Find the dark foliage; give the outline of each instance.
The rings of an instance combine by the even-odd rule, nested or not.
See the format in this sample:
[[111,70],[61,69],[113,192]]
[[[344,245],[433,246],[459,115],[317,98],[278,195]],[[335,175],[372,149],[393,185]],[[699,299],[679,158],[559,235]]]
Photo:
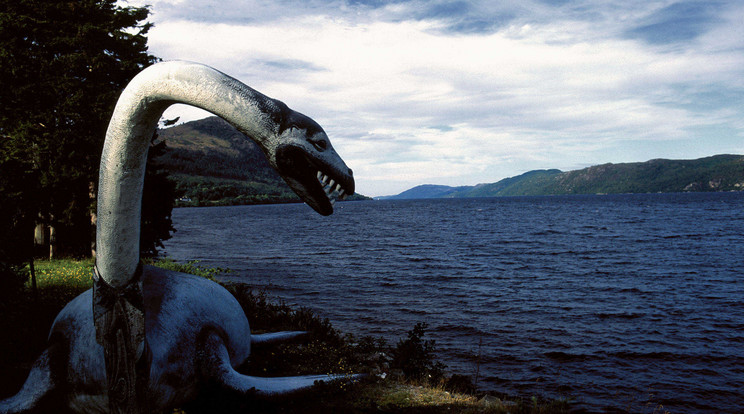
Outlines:
[[454,374],[447,379],[444,385],[445,389],[451,392],[469,394],[475,394],[477,391],[476,385],[474,384],[473,379],[469,376],[458,374]]
[[[143,189],[143,193],[141,217],[140,252],[143,257],[153,257],[157,255],[159,248],[163,248],[162,241],[169,239],[174,231],[171,214],[175,203],[175,199],[179,196],[174,182],[168,178],[168,173],[162,169],[159,159],[167,150],[165,141],[158,141],[157,132],[153,137],[149,149]],[[176,122],[173,120],[165,122]]]
[[392,360],[390,366],[393,369],[400,369],[407,380],[432,384],[437,384],[443,379],[445,366],[436,360],[435,351],[435,341],[423,339],[428,325],[425,323],[417,323],[413,329],[407,333],[407,338],[399,341],[397,345],[392,351]]
[[[22,288],[28,277],[27,273],[24,270],[23,266],[12,262],[6,259],[5,261],[0,261],[0,301],[5,301],[9,296],[17,294]],[[0,250],[0,255],[7,257],[7,252]]]
[[196,206],[238,205],[251,204],[284,203],[299,202],[299,198],[287,187],[283,188],[271,184],[254,181],[198,176],[192,176],[180,174],[172,174],[172,178],[176,184],[176,191],[186,197],[177,205],[190,207]]
[[[0,302],[16,294],[26,281],[28,275],[23,269],[24,263],[28,261],[32,253],[32,240],[33,223],[25,212],[32,201],[33,193],[24,191],[27,185],[33,185],[34,179],[32,172],[24,170],[24,163],[12,160],[0,163]],[[14,176],[16,179],[7,179]]]
[[[120,91],[135,74],[157,60],[147,53],[146,35],[151,25],[143,22],[149,14],[147,7],[120,7],[115,0],[91,0],[68,2],[33,0],[0,0],[0,138],[0,164],[4,165],[0,182],[7,187],[9,182],[22,182],[19,195],[27,202],[17,213],[25,217],[20,222],[41,222],[56,229],[59,253],[76,256],[89,255],[92,239],[91,224],[101,149],[109,118]],[[33,179],[26,179],[8,170],[29,172]],[[10,196],[3,192],[0,196],[0,205],[9,202]],[[26,228],[15,226],[12,232],[27,232]]]
[[[0,330],[3,334],[0,343],[0,373],[0,399],[10,396],[17,392],[25,380],[34,361],[46,347],[49,330],[56,316],[66,304],[80,294],[82,289],[78,290],[70,289],[64,286],[49,286],[39,289],[38,299],[29,289],[23,287],[0,300]],[[63,412],[56,407],[54,412]]]

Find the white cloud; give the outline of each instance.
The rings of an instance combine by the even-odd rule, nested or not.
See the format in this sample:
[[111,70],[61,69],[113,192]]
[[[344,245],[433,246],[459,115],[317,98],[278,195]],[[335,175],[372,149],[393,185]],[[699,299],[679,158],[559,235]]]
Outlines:
[[[191,0],[153,2],[155,24],[148,39],[152,52],[162,58],[194,60],[214,66],[319,121],[330,135],[334,145],[355,171],[359,192],[374,195],[394,193],[420,183],[470,184],[493,181],[535,168],[566,168],[602,162],[640,161],[676,153],[690,158],[709,155],[700,144],[680,153],[679,146],[710,125],[723,125],[741,135],[742,105],[731,101],[744,95],[744,42],[739,23],[743,8],[734,6],[716,26],[686,45],[656,46],[622,35],[670,2],[609,4],[593,8],[571,3],[559,9],[528,2],[511,11],[514,17],[496,28],[475,33],[454,31],[452,18],[405,18],[423,7],[419,2],[402,3],[380,8],[351,7],[342,2],[312,2],[306,3],[234,2],[210,8]],[[459,23],[479,13],[482,18],[497,18],[488,2],[474,2],[460,11]],[[703,108],[698,98],[709,95],[707,107]],[[728,99],[714,98],[723,90]],[[619,154],[640,159],[618,159]]]

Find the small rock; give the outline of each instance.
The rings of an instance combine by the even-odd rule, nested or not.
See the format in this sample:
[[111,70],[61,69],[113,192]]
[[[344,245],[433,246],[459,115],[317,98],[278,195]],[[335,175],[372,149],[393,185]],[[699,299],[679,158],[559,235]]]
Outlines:
[[497,397],[490,395],[486,395],[482,398],[481,398],[479,402],[484,405],[488,406],[495,405],[501,405],[502,401]]

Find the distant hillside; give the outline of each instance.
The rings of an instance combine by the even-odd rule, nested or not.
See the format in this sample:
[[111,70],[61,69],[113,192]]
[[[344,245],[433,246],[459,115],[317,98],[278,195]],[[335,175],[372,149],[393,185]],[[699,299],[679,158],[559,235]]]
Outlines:
[[598,165],[579,170],[564,172],[557,170],[536,170],[514,177],[507,178],[495,183],[463,187],[455,187],[427,185],[415,187],[396,196],[386,197],[394,199],[419,198],[454,198],[541,195],[633,193],[724,191],[744,191],[744,155],[718,155],[694,160],[671,160],[657,159],[645,162]]
[[[265,156],[257,145],[219,117],[210,117],[205,119],[189,122],[174,127],[158,130],[159,139],[166,142],[167,150],[157,161],[169,174],[170,178],[176,182],[178,192],[184,196],[178,205],[193,206],[299,202],[300,200],[268,163]],[[353,196],[348,199],[364,199],[364,196]]]
[[442,198],[447,197],[461,190],[468,189],[472,187],[453,187],[441,185],[420,185],[394,196],[387,196],[379,197],[379,199],[395,198],[396,199],[412,199],[435,198]]
[[467,197],[486,197],[495,196],[518,195],[526,188],[534,189],[535,192],[546,191],[545,183],[550,181],[555,176],[561,174],[561,170],[553,169],[549,170],[536,170],[528,172],[516,177],[507,178],[491,184],[480,184],[473,187],[467,187],[460,190],[449,196],[458,198]]

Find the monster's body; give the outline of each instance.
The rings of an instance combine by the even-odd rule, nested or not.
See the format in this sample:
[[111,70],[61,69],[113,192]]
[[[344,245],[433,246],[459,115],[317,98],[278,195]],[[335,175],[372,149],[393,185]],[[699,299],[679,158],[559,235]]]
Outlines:
[[[199,378],[205,370],[195,365],[206,362],[196,356],[205,352],[204,339],[214,333],[223,340],[232,366],[237,366],[245,361],[250,353],[250,330],[248,321],[236,299],[218,284],[197,276],[172,272],[153,267],[145,267],[142,277],[145,309],[147,340],[152,359],[148,384],[149,408],[156,412],[193,399],[203,378]],[[64,381],[56,387],[68,390],[67,400],[72,408],[80,412],[108,412],[108,399],[106,395],[103,347],[96,342],[92,310],[92,291],[88,290],[69,303],[56,318],[51,331],[52,341],[63,341],[59,344],[70,350],[67,361],[51,361],[51,367],[63,367],[65,372],[52,372],[54,382]]]
[[[231,370],[226,365],[234,368],[245,362],[251,351],[251,335],[248,320],[236,299],[223,287],[202,277],[169,271],[155,267],[145,266],[142,278],[144,289],[147,340],[151,356],[150,374],[148,384],[148,408],[155,413],[178,406],[195,398],[200,388],[208,383],[223,385],[226,389],[245,394],[260,383],[264,389],[268,379],[245,376]],[[31,397],[40,386],[48,385],[44,398],[64,403],[76,412],[93,413],[109,411],[104,363],[103,347],[96,342],[91,302],[92,291],[88,290],[66,305],[57,317],[51,329],[49,349],[37,362],[24,388],[14,401],[29,408],[36,407],[38,401]],[[0,406],[0,411],[25,411],[22,407],[14,407],[11,401],[4,401]],[[282,384],[283,379],[274,379],[276,392],[297,384]],[[326,376],[304,377],[308,387],[315,380],[330,379]],[[39,384],[38,378],[46,379]]]

